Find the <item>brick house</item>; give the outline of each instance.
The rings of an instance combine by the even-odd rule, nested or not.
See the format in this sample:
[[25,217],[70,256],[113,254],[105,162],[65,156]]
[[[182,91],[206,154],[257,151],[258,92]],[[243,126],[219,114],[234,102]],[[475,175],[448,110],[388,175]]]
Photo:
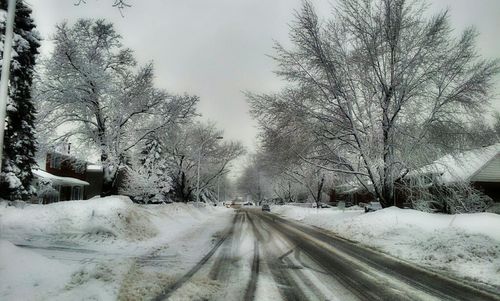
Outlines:
[[52,189],[50,194],[38,197],[37,201],[40,203],[48,203],[69,200],[78,200],[87,199],[100,195],[102,191],[103,173],[101,167],[76,158],[70,155],[55,151],[47,152],[44,162],[39,164],[40,166],[44,165],[45,169],[33,169],[35,187],[41,190],[44,183],[51,183]]

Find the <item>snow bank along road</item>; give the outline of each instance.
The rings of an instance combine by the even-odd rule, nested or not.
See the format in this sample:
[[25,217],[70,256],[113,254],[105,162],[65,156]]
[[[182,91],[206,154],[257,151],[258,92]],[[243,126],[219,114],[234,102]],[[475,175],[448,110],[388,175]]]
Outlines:
[[500,300],[500,296],[474,288],[361,247],[348,241],[329,235],[323,231],[283,219],[273,214],[264,213],[257,209],[244,209],[237,211],[230,228],[218,238],[213,247],[193,268],[163,289],[153,300],[177,300],[190,299],[213,300]]

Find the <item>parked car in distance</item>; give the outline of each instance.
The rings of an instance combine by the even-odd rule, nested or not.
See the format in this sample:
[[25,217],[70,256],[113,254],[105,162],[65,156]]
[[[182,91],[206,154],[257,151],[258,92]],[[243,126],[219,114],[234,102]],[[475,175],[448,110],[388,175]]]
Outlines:
[[262,207],[262,211],[265,211],[270,212],[270,206],[266,204],[265,203]]
[[253,206],[255,205],[251,202],[246,202],[242,205],[245,206]]
[[370,202],[363,208],[365,208],[365,212],[373,212],[382,209],[380,202]]

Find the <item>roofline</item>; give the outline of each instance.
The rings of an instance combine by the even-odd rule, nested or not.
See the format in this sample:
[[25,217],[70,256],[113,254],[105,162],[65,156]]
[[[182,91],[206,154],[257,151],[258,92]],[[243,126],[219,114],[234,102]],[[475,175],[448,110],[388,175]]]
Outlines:
[[487,161],[479,168],[469,177],[466,179],[468,182],[484,169],[487,165],[498,157],[500,157],[500,151],[497,151],[497,152],[491,159]]
[[[54,182],[53,183],[58,185],[62,185],[66,184],[66,186],[88,186],[91,184],[86,181],[71,177],[65,177],[54,175],[44,170],[40,169],[33,169],[32,171],[38,170],[48,174],[53,178],[47,177],[42,176],[44,175],[38,175],[35,173],[33,173],[33,176],[37,178],[45,178],[50,180]],[[81,183],[75,184],[77,183],[71,183],[65,182],[67,183],[63,182],[69,180],[67,179],[76,180],[83,183]]]
[[[439,161],[448,156],[452,156],[453,159],[456,160],[454,155],[451,153],[442,156],[432,162],[412,171],[416,172],[416,176],[420,175],[431,174],[439,174],[442,176],[445,172],[440,171],[434,172],[420,172],[417,170],[423,169],[429,167],[440,165],[448,168],[446,164],[439,162]],[[493,157],[488,160],[483,164],[473,173],[468,177],[461,180],[468,182],[476,175],[483,170],[484,167],[497,157],[500,153],[500,148]],[[493,147],[497,145],[500,146],[500,142],[487,146],[483,146],[478,148],[466,150],[459,153],[460,154],[477,150],[483,150],[486,148]],[[446,183],[455,183],[461,181],[456,179],[452,179],[454,180]]]

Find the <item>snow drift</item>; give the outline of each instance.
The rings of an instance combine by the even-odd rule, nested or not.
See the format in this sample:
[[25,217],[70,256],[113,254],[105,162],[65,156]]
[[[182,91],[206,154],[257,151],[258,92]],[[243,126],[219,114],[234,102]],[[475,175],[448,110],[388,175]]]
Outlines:
[[138,242],[153,239],[167,239],[174,236],[196,224],[202,223],[215,215],[227,213],[227,209],[218,207],[179,203],[154,205],[137,205],[126,196],[112,196],[101,198],[94,198],[89,200],[67,201],[45,205],[29,204],[18,202],[14,206],[10,206],[8,202],[0,202],[0,234],[2,238],[21,244],[27,239],[45,241],[51,237],[56,240],[80,242],[91,241],[108,244],[118,241]]
[[0,208],[0,226],[2,230],[2,236],[11,233],[37,235],[56,235],[60,234],[69,235],[90,236],[95,235],[112,237],[121,239],[138,240],[152,237],[158,233],[150,219],[151,213],[135,205],[128,197],[112,196],[114,197],[98,198],[87,200],[60,202],[47,205],[28,205],[23,208],[9,206],[4,201]]
[[[23,202],[0,202],[0,258],[9,258],[0,262],[0,300],[117,300],[121,291],[141,293],[157,283],[140,273],[136,274],[131,272],[141,258],[164,256],[179,258],[180,262],[190,263],[201,257],[211,245],[214,235],[225,228],[230,222],[233,210],[227,208],[189,204],[136,205],[129,198],[118,196],[79,201],[70,201],[44,205],[27,204]],[[185,272],[190,266],[182,266],[174,258],[168,272]],[[153,274],[161,279],[168,277],[162,273]]]

